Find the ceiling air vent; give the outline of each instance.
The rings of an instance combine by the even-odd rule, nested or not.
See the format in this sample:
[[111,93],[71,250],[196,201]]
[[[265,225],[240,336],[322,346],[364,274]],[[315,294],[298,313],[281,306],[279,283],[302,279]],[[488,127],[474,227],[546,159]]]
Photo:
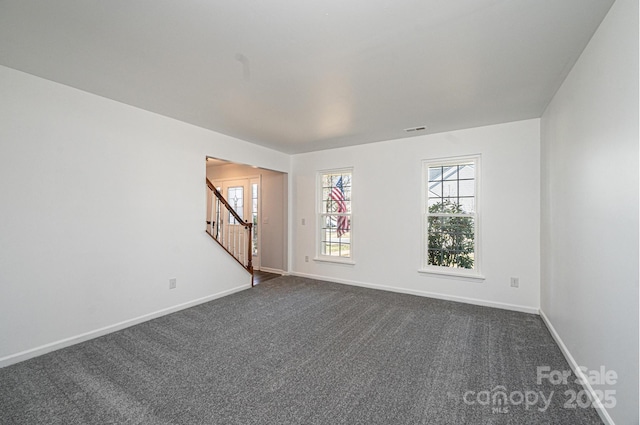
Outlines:
[[408,133],[419,131],[423,131],[427,129],[427,127],[425,126],[419,126],[417,127],[407,128],[403,130]]

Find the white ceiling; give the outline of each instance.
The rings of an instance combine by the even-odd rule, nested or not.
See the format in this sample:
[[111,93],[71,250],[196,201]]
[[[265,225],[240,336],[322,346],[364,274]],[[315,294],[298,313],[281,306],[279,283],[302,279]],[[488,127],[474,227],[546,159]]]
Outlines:
[[[539,117],[610,7],[614,0],[185,0],[0,0],[0,64],[135,106],[288,153],[296,153]],[[428,125],[427,131],[404,133],[404,128]]]

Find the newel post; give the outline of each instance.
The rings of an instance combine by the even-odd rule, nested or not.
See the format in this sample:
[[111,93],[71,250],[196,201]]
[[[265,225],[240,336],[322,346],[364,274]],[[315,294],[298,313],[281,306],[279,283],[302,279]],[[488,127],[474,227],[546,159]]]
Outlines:
[[253,281],[253,276],[252,255],[252,223],[247,223],[248,235],[248,242],[247,247],[248,251],[247,260],[247,270],[251,273],[252,277],[252,281],[251,285],[254,286]]

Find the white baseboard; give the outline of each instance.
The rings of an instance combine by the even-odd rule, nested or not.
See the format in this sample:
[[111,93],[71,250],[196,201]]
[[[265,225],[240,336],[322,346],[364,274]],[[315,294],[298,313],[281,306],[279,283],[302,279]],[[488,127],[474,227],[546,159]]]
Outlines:
[[540,309],[539,314],[570,366],[574,374],[583,383],[583,387],[589,396],[597,412],[604,423],[608,425],[615,425],[612,419],[591,386],[580,367],[572,355],[544,312]]
[[278,274],[285,275],[285,273],[283,270],[272,268],[265,267],[261,267],[259,270],[264,272]]
[[295,272],[291,272],[290,275],[314,279],[328,281],[336,283],[382,290],[393,292],[408,294],[450,301],[458,302],[488,307],[498,308],[506,310],[522,312],[532,314],[538,314],[540,310],[531,307],[497,302],[464,297],[454,296],[443,294],[404,288],[395,287],[342,279],[303,273]]
[[247,284],[204,297],[147,314],[98,329],[47,344],[31,349],[0,358],[0,368],[8,366],[54,351],[89,340],[114,332],[169,314],[226,296],[250,288],[251,284]]

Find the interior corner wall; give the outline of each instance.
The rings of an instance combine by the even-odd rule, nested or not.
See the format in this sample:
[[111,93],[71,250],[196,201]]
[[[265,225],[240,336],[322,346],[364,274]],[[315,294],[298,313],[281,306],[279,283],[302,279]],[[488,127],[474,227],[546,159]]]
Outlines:
[[[537,313],[539,306],[539,239],[540,206],[539,169],[539,119],[517,122],[296,155],[292,156],[293,229],[292,272],[299,275],[322,278],[342,282]],[[483,282],[421,274],[417,271],[421,267],[422,191],[422,160],[466,155],[481,154],[481,195],[482,271],[486,278]],[[316,175],[319,170],[342,168],[353,167],[353,258],[356,265],[350,265],[313,261],[316,251]],[[520,277],[520,288],[510,288],[510,277]],[[305,255],[312,259],[305,263]]]
[[577,364],[592,370],[598,370],[602,366],[618,373],[617,385],[593,385],[596,390],[615,390],[616,405],[606,411],[616,424],[638,424],[638,295],[639,177],[638,124],[638,0],[617,0],[548,107],[541,120],[542,165],[541,309]]
[[[285,172],[289,171],[290,157],[284,154],[4,67],[0,67],[0,289],[0,366],[125,324],[129,321],[177,308],[249,286],[251,276],[205,234],[206,195],[205,156],[215,156]],[[169,278],[177,278],[177,289],[169,290]]]

